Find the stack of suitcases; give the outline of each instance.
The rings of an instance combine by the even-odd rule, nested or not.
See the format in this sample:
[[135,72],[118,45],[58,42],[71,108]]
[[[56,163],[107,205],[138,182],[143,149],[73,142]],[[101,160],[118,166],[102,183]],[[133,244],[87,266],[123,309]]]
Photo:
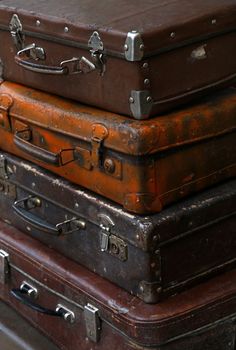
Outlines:
[[56,344],[62,350],[235,350],[236,342],[236,87],[236,0],[158,0],[110,0],[97,2],[90,0],[1,0],[0,6],[0,298]]

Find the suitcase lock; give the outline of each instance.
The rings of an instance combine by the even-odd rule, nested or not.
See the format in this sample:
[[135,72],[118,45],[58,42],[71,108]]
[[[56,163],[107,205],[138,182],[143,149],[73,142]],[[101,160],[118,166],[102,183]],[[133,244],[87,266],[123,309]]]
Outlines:
[[0,250],[0,282],[1,284],[5,284],[7,281],[9,274],[10,271],[9,266],[9,254],[3,250]]

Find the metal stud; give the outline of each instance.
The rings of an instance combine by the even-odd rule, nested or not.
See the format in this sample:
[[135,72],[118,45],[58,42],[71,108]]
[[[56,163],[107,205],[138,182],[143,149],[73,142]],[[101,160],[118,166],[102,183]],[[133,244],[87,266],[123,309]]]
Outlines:
[[40,26],[41,24],[40,20],[36,20],[36,26]]
[[175,38],[176,34],[175,32],[172,32],[170,35],[171,38]]
[[145,79],[144,82],[145,85],[149,85],[150,84],[150,80],[149,79]]
[[129,49],[127,44],[124,45],[124,50],[127,51],[129,50],[127,49]]
[[69,32],[69,29],[66,25],[64,28],[64,32],[67,33]]
[[147,69],[149,66],[147,62],[143,63],[143,68]]
[[132,97],[130,97],[129,100],[130,103],[134,103],[134,98]]

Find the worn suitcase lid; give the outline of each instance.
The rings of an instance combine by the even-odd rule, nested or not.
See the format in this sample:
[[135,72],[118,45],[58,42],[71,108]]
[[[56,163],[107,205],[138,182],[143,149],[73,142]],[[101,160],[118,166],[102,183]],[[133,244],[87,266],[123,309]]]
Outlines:
[[111,283],[59,254],[30,237],[1,222],[0,227],[0,248],[6,251],[9,255],[10,266],[22,270],[36,280],[42,277],[49,288],[64,295],[65,291],[76,297],[76,302],[82,307],[88,303],[98,308],[100,317],[105,323],[141,345],[156,346],[171,340],[178,336],[184,336],[202,327],[212,324],[217,321],[235,318],[236,314],[236,270],[231,271],[178,295],[156,305],[148,305]]
[[175,1],[159,0],[150,0],[144,1],[138,0],[122,0],[118,2],[114,0],[95,2],[91,0],[70,1],[58,0],[54,1],[22,0],[2,0],[0,7],[0,24],[7,28],[14,13],[20,15],[24,25],[24,30],[50,36],[54,38],[72,41],[76,46],[81,45],[87,49],[89,39],[94,31],[98,31],[101,41],[95,40],[98,45],[99,50],[109,54],[125,58],[129,61],[138,61],[145,57],[156,54],[162,51],[197,40],[200,38],[218,35],[222,32],[236,30],[236,4],[234,0],[179,0]]
[[194,105],[183,110],[174,112],[166,116],[160,116],[151,120],[145,121],[137,121],[126,118],[122,116],[86,106],[51,95],[20,85],[8,82],[3,82],[0,86],[0,109],[8,111],[10,115],[19,119],[24,122],[39,126],[90,143],[93,138],[97,138],[102,142],[104,147],[115,151],[134,156],[142,156],[164,151],[183,146],[228,133],[233,131],[236,127],[235,123],[236,107],[236,89],[232,88],[223,91],[210,98],[202,100],[202,102]]

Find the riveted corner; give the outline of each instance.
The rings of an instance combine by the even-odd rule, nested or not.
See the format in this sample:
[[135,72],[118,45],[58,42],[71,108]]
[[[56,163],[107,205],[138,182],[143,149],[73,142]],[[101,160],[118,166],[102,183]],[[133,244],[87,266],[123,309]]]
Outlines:
[[132,32],[128,32],[125,43],[124,48],[125,52],[125,56],[126,60],[134,62],[135,61],[141,61],[144,55],[144,49],[145,49],[143,41],[140,33],[134,30]]
[[147,90],[140,91],[132,90],[131,93],[129,100],[130,106],[131,111],[135,119],[141,120],[143,119],[147,119],[150,115],[153,105],[153,100],[151,96],[150,97],[150,92]]

